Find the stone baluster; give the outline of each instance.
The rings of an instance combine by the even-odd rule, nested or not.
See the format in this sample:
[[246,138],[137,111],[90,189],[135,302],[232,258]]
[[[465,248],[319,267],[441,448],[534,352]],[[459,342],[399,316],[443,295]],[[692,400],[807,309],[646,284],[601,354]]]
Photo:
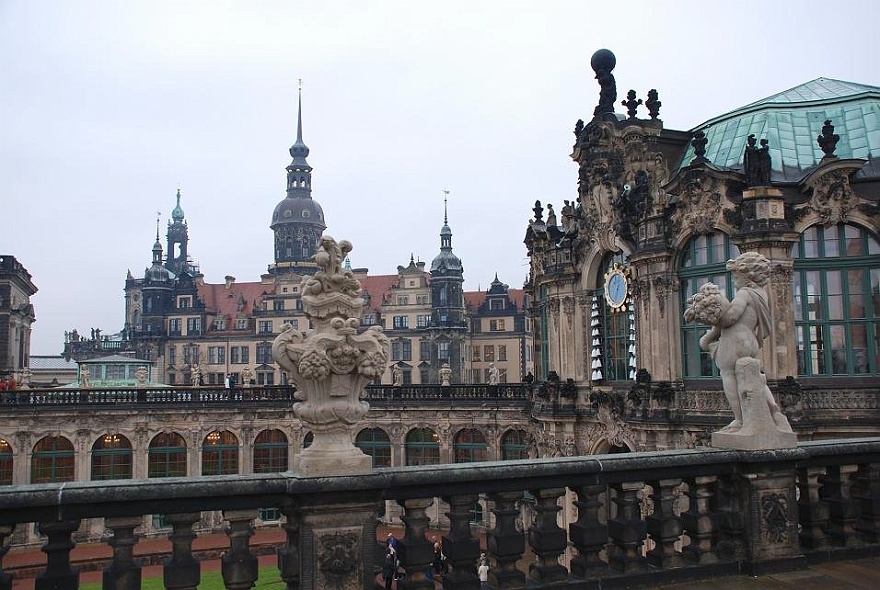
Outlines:
[[489,557],[495,560],[497,566],[490,569],[489,575],[492,585],[499,590],[526,588],[525,574],[517,569],[517,564],[525,550],[525,534],[517,529],[516,523],[519,512],[518,502],[524,497],[523,492],[501,492],[490,495],[492,506],[491,510],[495,516],[495,527],[487,533],[487,546]]
[[858,468],[853,465],[829,465],[824,478],[820,478],[823,484],[821,490],[829,508],[829,516],[826,532],[831,545],[849,547],[860,545],[862,541],[856,536],[854,528],[857,506],[851,495],[851,474]]
[[196,536],[192,529],[194,524],[200,520],[200,513],[170,514],[166,515],[166,520],[172,525],[173,529],[169,539],[172,544],[172,555],[164,562],[163,575],[164,585],[167,590],[196,590],[200,581],[200,564],[194,557],[192,551],[192,544]]
[[647,559],[650,564],[663,569],[679,568],[685,566],[685,561],[681,552],[676,549],[675,545],[680,539],[683,528],[679,517],[675,512],[676,490],[681,484],[681,478],[659,479],[649,482],[653,489],[651,496],[654,506],[654,512],[646,520],[647,531],[651,536],[655,546],[647,554]]
[[536,556],[536,562],[530,565],[529,577],[539,584],[556,582],[566,580],[568,571],[560,564],[558,560],[567,547],[566,531],[560,527],[557,521],[557,515],[561,508],[558,504],[558,499],[566,494],[565,488],[545,488],[531,491],[536,500],[536,517],[533,525],[529,532],[529,543]]
[[464,590],[479,590],[480,584],[476,573],[480,552],[479,540],[472,536],[470,523],[471,519],[471,511],[474,505],[479,500],[478,495],[469,495],[444,496],[443,500],[450,506],[447,515],[450,521],[450,531],[443,539],[443,550],[451,567],[451,571],[443,577],[443,587]]
[[599,518],[601,508],[605,504],[599,500],[604,493],[607,499],[607,486],[603,484],[587,484],[574,489],[577,495],[576,505],[578,514],[576,522],[572,523],[569,528],[569,534],[572,542],[577,549],[578,555],[572,559],[571,568],[573,574],[582,578],[595,578],[602,577],[608,574],[608,563],[600,558],[600,553],[605,549],[608,542],[608,529],[607,522],[601,522]]
[[858,507],[858,517],[854,526],[862,542],[872,544],[880,541],[880,464],[872,463],[867,463],[858,465],[858,470],[854,476],[857,485],[853,484],[852,495]]
[[717,532],[715,544],[715,553],[719,560],[723,559],[740,562],[747,559],[748,554],[747,550],[745,516],[749,512],[743,506],[743,499],[741,495],[741,489],[743,485],[743,479],[741,475],[727,475],[719,478],[717,483],[714,508],[715,526]]
[[799,538],[801,547],[805,549],[818,549],[828,546],[828,541],[825,532],[829,515],[829,506],[821,497],[820,491],[820,479],[824,476],[826,471],[825,467],[807,466],[797,470],[797,485],[799,492],[798,506],[800,527]]
[[47,567],[35,580],[35,590],[74,590],[78,588],[78,579],[79,569],[70,567],[70,552],[75,545],[71,535],[79,528],[79,520],[73,521],[62,521],[38,524],[39,533],[47,536],[47,542],[42,546],[42,550],[47,556]]
[[[404,508],[404,513],[401,518],[405,525],[404,538],[399,541],[399,547],[400,559],[406,571],[405,579],[398,581],[397,590],[434,590],[435,584],[427,579],[427,571],[433,560],[433,545],[425,536],[430,520],[425,510],[433,504],[433,498],[414,498],[397,501]],[[444,553],[448,547],[444,538]]]
[[282,526],[286,533],[286,544],[277,549],[277,561],[281,579],[285,582],[287,590],[298,590],[300,586],[300,553],[299,549],[300,521],[299,516],[292,504],[285,504],[282,509],[286,519]]
[[222,555],[221,562],[222,575],[226,589],[231,590],[246,590],[253,587],[258,577],[258,561],[256,556],[250,551],[249,540],[254,533],[252,522],[257,516],[257,510],[228,510],[223,512],[224,518],[230,522],[225,531],[229,539],[230,549]]
[[646,536],[646,526],[641,517],[640,502],[638,495],[644,488],[644,482],[619,482],[610,486],[616,493],[612,500],[617,507],[616,515],[609,523],[608,527],[610,543],[608,554],[609,558],[609,565],[615,570],[622,573],[629,573],[641,571],[647,567],[642,551]]
[[693,564],[704,565],[718,562],[718,558],[715,552],[716,531],[710,510],[711,506],[711,501],[715,494],[715,489],[717,482],[717,476],[698,476],[684,479],[688,486],[689,510],[681,515],[682,523],[691,543],[682,549],[687,561]]
[[111,563],[103,570],[103,590],[138,590],[141,586],[142,574],[140,564],[133,558],[133,550],[139,538],[134,532],[135,528],[141,526],[143,518],[138,516],[136,517],[118,517],[105,519],[104,527],[113,531],[113,535],[107,542],[113,550],[113,558]]
[[11,540],[12,535],[15,529],[15,524],[5,524],[0,526],[0,590],[11,590],[13,577],[12,575],[3,571],[2,566],[2,559],[10,549],[11,543],[7,543],[7,540]]

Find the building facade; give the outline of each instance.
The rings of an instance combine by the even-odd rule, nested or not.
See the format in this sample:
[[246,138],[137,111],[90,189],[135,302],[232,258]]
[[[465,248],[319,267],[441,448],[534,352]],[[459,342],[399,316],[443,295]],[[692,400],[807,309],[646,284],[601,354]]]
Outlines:
[[615,113],[614,55],[603,49],[592,60],[600,83],[600,101],[590,121],[577,121],[572,157],[579,167],[579,192],[561,207],[559,217],[550,204],[536,203],[524,238],[531,260],[530,292],[537,375],[542,380],[553,374],[577,384],[581,402],[622,408],[635,400],[648,405],[673,396],[679,407],[727,412],[716,367],[698,342],[708,327],[683,322],[684,303],[706,282],[712,281],[731,297],[734,289],[724,263],[744,251],[757,251],[771,260],[772,274],[768,288],[773,328],[762,349],[764,372],[778,397],[794,382],[800,388],[796,404],[842,404],[875,408],[880,387],[880,240],[880,167],[876,158],[880,144],[880,88],[820,78],[714,118],[688,131],[667,130],[659,117],[658,92],[650,90],[643,105],[633,90],[623,102],[628,114]]
[[22,369],[29,365],[31,327],[35,319],[34,308],[29,299],[37,292],[37,287],[32,283],[30,272],[12,255],[0,255],[0,379],[14,378],[19,379]]

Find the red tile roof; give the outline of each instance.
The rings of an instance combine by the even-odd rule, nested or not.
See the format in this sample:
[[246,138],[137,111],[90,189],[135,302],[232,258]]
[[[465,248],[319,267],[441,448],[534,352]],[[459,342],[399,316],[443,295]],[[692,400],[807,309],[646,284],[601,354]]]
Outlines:
[[391,287],[398,287],[399,277],[396,273],[392,275],[380,275],[364,277],[359,279],[363,291],[365,295],[368,293],[370,297],[369,308],[375,311],[379,311],[385,297],[391,294]]
[[208,312],[234,319],[238,312],[239,300],[243,298],[244,306],[241,311],[248,316],[252,316],[255,302],[258,306],[264,294],[273,292],[273,287],[259,282],[235,282],[228,289],[225,284],[200,284],[197,288],[198,296],[204,303]]
[[[487,291],[468,291],[463,293],[465,300],[465,306],[471,313],[475,313],[486,299]],[[507,295],[514,304],[519,312],[524,310],[523,305],[525,294],[524,289],[508,289]]]

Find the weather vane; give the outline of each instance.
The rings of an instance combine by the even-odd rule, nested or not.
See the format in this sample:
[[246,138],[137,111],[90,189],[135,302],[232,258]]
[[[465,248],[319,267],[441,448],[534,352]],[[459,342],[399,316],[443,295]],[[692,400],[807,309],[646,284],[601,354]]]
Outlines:
[[444,224],[448,224],[447,203],[447,198],[450,191],[445,188],[441,190],[444,194]]

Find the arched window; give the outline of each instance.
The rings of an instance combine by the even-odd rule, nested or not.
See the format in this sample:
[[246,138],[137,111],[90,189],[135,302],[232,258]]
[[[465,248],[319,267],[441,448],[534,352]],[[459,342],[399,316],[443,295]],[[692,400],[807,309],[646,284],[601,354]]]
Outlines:
[[75,477],[74,468],[74,446],[67,438],[49,436],[41,439],[34,447],[32,460],[31,483],[46,483],[74,481]]
[[432,429],[426,428],[417,428],[412,430],[407,434],[405,447],[406,453],[406,465],[434,465],[439,464],[440,460],[439,455],[439,437]]
[[482,462],[487,460],[487,445],[485,437],[479,430],[471,428],[467,428],[459,431],[454,438],[454,461],[457,463]]
[[13,453],[11,447],[8,442],[3,439],[0,439],[0,485],[11,485],[13,482]]
[[187,476],[187,450],[185,441],[181,435],[172,432],[170,433],[159,433],[151,441],[148,450],[148,478],[181,477]]
[[530,440],[528,433],[524,430],[520,429],[511,429],[504,433],[502,439],[501,450],[502,460],[512,460],[527,459]]
[[237,438],[228,430],[210,432],[203,441],[202,458],[202,475],[230,475],[238,473],[238,461],[239,447]]
[[863,229],[852,225],[841,224],[828,227],[810,227],[802,233],[791,252],[794,262],[793,291],[799,376],[865,375],[880,373],[880,331],[877,324],[880,316],[880,244],[876,238]]
[[629,378],[630,345],[631,295],[627,294],[623,307],[612,308],[605,295],[605,276],[615,263],[625,265],[625,255],[620,252],[606,255],[601,266],[597,284],[602,287],[597,291],[595,301],[598,305],[600,322],[598,326],[591,321],[590,337],[593,344],[593,361],[597,359],[596,350],[597,346],[601,352],[601,367],[597,366],[604,380],[625,380]]
[[[683,313],[687,299],[696,293],[704,283],[713,282],[729,300],[733,297],[733,284],[725,267],[727,260],[738,257],[740,252],[737,246],[731,242],[729,236],[723,233],[717,232],[693,237],[682,251],[678,273],[680,281],[681,307]],[[710,327],[705,325],[696,323],[685,323],[682,319],[682,352],[685,377],[718,377],[718,372],[709,354],[700,350],[699,340]]]
[[387,433],[381,428],[368,428],[360,431],[356,438],[356,446],[361,449],[364,453],[372,457],[372,463],[373,467],[391,467],[391,450],[390,439]]
[[132,479],[132,449],[130,441],[124,436],[117,434],[107,434],[96,440],[92,447],[91,470],[91,480]]
[[287,471],[289,467],[288,456],[288,450],[289,446],[287,437],[282,431],[275,429],[268,429],[261,432],[255,439],[253,455],[253,473],[270,473]]

